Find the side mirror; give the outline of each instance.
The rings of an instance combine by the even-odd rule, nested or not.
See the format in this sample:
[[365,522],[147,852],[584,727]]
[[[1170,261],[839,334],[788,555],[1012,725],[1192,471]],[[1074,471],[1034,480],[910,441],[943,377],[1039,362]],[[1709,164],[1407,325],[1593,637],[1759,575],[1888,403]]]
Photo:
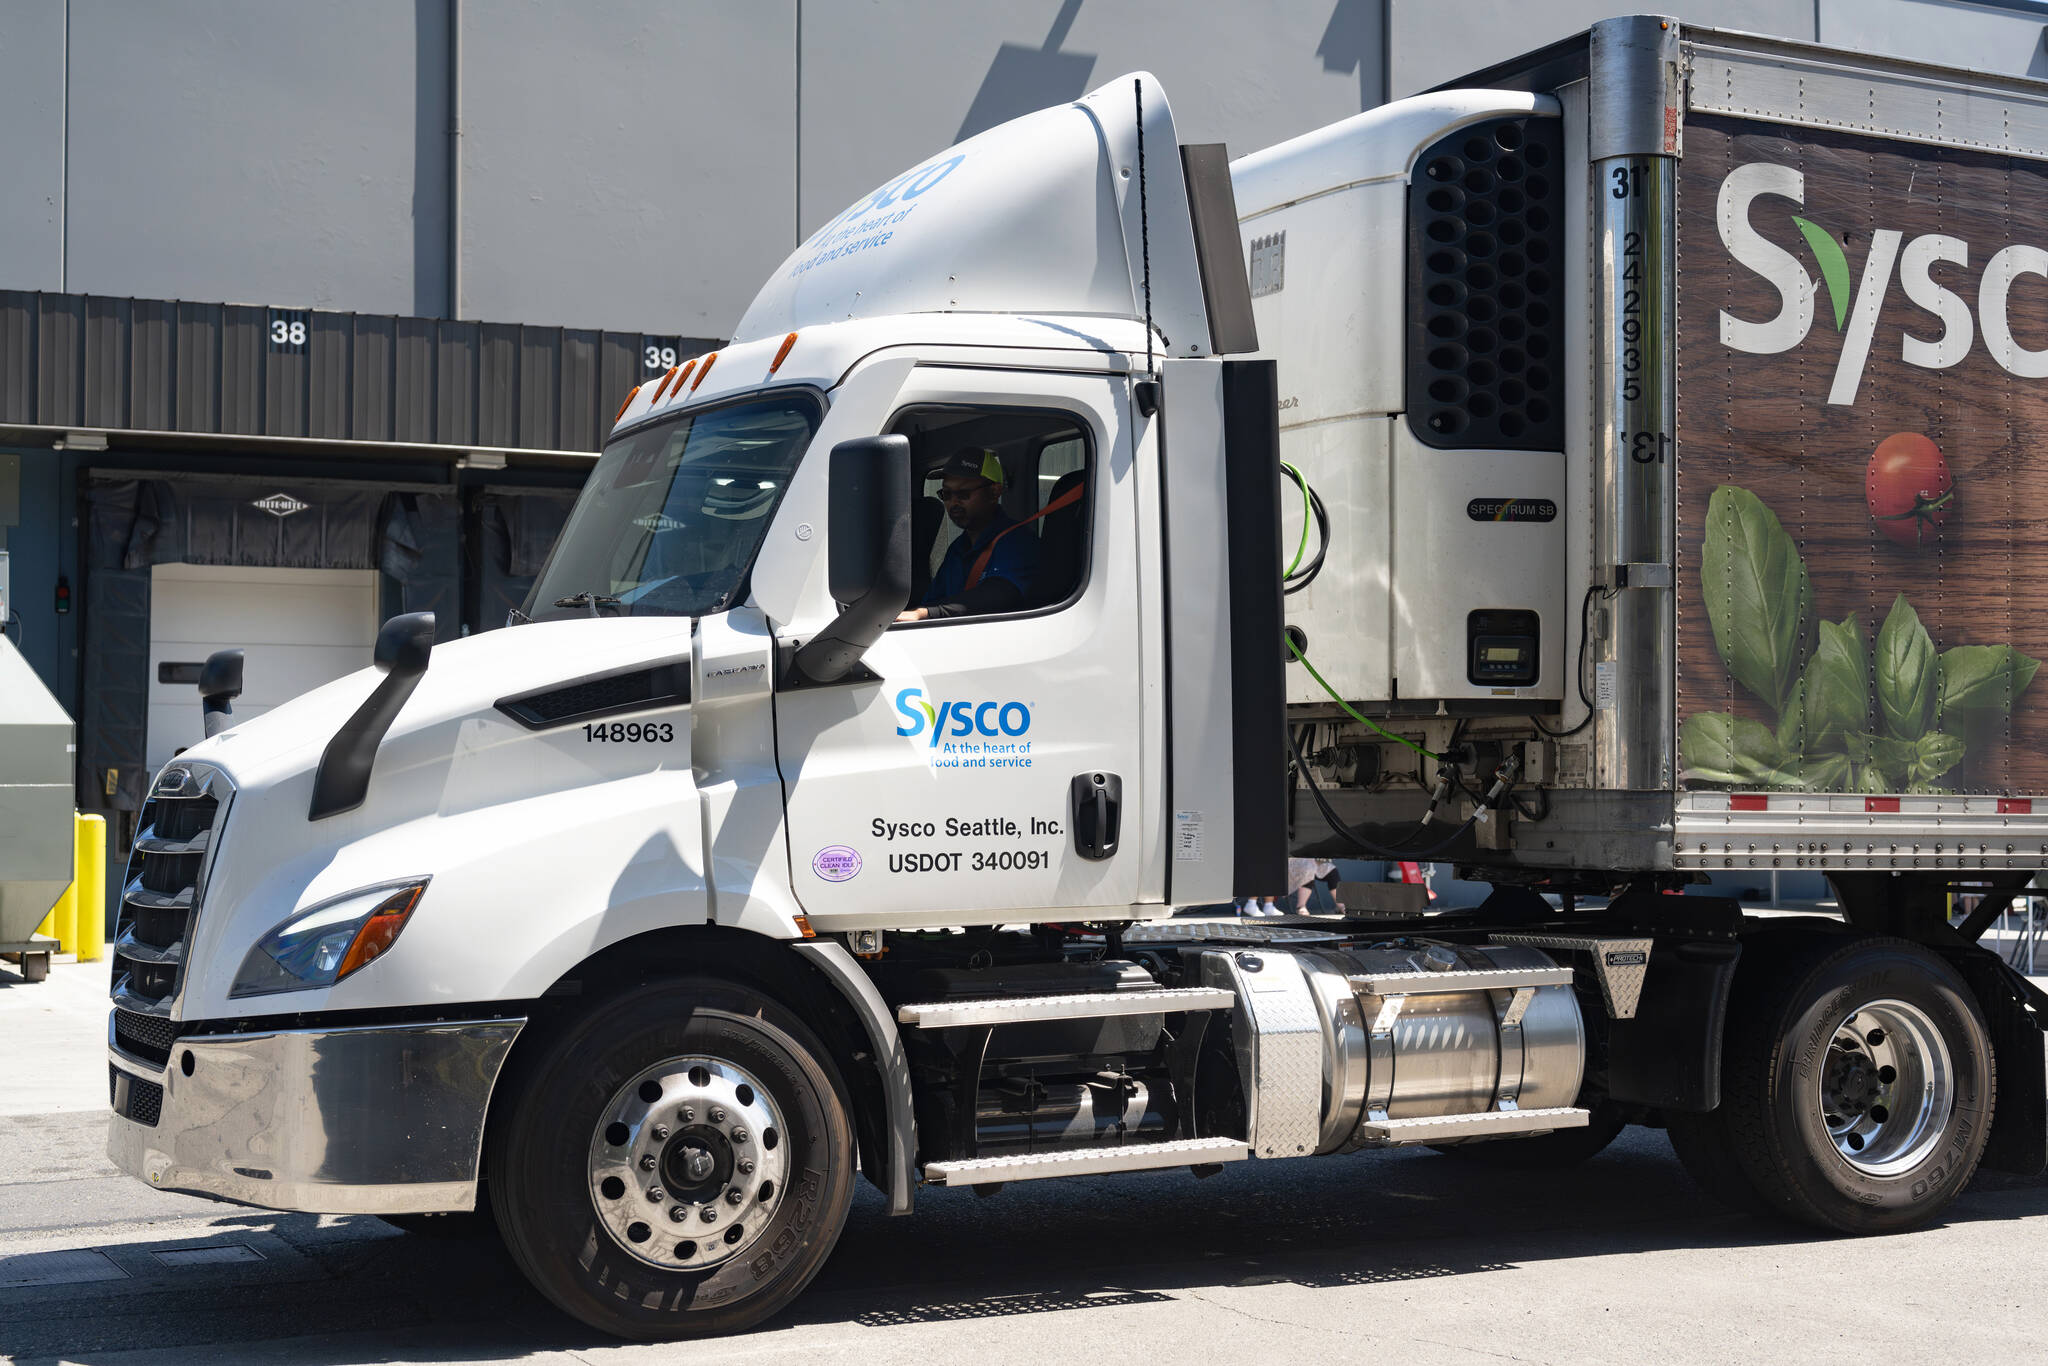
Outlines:
[[232,725],[230,702],[243,691],[244,651],[238,648],[217,651],[209,655],[201,671],[197,686],[201,698],[205,736],[209,738]]
[[328,742],[315,775],[308,820],[317,820],[359,807],[365,798],[376,754],[386,733],[429,665],[435,632],[435,614],[427,612],[392,617],[378,632],[372,663],[387,676]]
[[386,622],[379,632],[374,646],[373,663],[381,672],[402,676],[416,676],[426,672],[435,635],[435,617],[431,612],[398,615]]
[[796,653],[792,666],[802,677],[817,683],[833,683],[849,672],[907,604],[910,590],[910,529],[911,507],[910,446],[907,436],[893,435],[852,439],[838,444],[829,452],[828,581],[833,599],[842,606],[838,617]]

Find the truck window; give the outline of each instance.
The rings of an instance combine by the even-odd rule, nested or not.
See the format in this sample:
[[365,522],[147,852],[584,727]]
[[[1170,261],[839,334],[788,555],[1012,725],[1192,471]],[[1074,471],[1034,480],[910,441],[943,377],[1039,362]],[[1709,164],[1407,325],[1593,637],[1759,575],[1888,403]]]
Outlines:
[[809,393],[784,392],[707,409],[631,429],[605,447],[530,595],[523,614],[534,620],[576,615],[697,615],[722,610],[737,600],[771,517],[821,417],[820,404]]
[[911,438],[913,470],[921,494],[913,508],[913,578],[911,608],[925,607],[930,622],[1051,610],[1075,598],[1085,580],[1091,499],[1087,481],[1093,461],[1088,431],[1069,413],[1052,410],[963,408],[915,409],[900,415],[890,430]]

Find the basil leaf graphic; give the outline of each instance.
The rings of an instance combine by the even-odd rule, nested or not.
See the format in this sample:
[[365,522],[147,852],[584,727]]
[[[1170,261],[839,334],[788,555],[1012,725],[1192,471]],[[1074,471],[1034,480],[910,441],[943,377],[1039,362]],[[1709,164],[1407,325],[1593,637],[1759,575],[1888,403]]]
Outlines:
[[1876,646],[1875,665],[1877,699],[1885,728],[1901,740],[1917,740],[1926,730],[1935,692],[1937,659],[1931,639],[1906,597],[1899,593],[1879,633]]
[[1894,790],[1887,782],[1878,769],[1873,766],[1857,765],[1853,771],[1849,791],[1861,794],[1884,794]]
[[1808,622],[1812,619],[1812,591],[1805,567],[1792,540],[1773,513],[1748,489],[1724,485],[1715,490],[1708,507],[1700,578],[1716,647],[1732,676],[1782,715],[1799,675]]
[[1790,785],[1798,780],[1781,775],[1788,761],[1770,728],[1754,720],[1737,718],[1728,713],[1707,713],[1689,717],[1680,730],[1681,760],[1686,780],[1733,785]]
[[1846,733],[1866,729],[1870,705],[1867,660],[1860,624],[1853,614],[1840,623],[1820,621],[1815,651],[1787,704],[1776,735],[1782,748],[1796,756],[1824,755],[1841,750]]
[[1937,718],[1954,711],[1985,712],[2001,716],[2009,713],[2015,699],[2032,681],[2041,663],[2005,645],[1993,646],[1957,646],[1941,653],[1938,663],[1938,682]]
[[1851,732],[1845,737],[1848,756],[1857,764],[1866,765],[1881,773],[1888,782],[1901,785],[1908,780],[1918,756],[1916,743],[1863,732]]
[[1964,757],[1964,744],[1961,739],[1938,731],[1929,731],[1914,744],[1915,755],[1911,765],[1909,778],[1916,783],[1938,778],[1956,766]]
[[1802,217],[1794,215],[1792,219],[1813,252],[1828,289],[1838,331],[1844,327],[1850,293],[1850,273],[1844,252],[1827,231]]
[[1838,791],[1845,789],[1851,776],[1852,763],[1846,754],[1834,754],[1822,757],[1808,759],[1799,763],[1798,770],[1804,785],[1815,790]]

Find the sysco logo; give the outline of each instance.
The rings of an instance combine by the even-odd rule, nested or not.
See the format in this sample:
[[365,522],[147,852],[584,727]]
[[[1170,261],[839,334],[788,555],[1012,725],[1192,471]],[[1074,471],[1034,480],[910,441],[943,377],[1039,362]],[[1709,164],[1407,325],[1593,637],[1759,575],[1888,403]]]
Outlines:
[[[1931,339],[1902,330],[1899,341],[1903,361],[1924,369],[1943,369],[1956,365],[1970,352],[1975,332],[1981,331],[1986,350],[2003,369],[2018,378],[2048,378],[2048,350],[2027,350],[2017,343],[2008,324],[2007,297],[2018,275],[2048,276],[2048,251],[2029,245],[2007,245],[1990,256],[1977,280],[1974,318],[1968,299],[1933,278],[1938,263],[1968,271],[1973,250],[1968,242],[1949,234],[1925,234],[1904,242],[1901,231],[1883,228],[1855,233],[1868,242],[1859,281],[1852,286],[1850,266],[1838,233],[1798,215],[1788,215],[1807,244],[1829,294],[1835,326],[1845,337],[1826,402],[1837,405],[1854,404],[1894,272],[1909,302],[1928,312],[1941,331]],[[1760,197],[1776,197],[1804,208],[1805,176],[1798,169],[1770,163],[1751,163],[1738,167],[1724,179],[1717,199],[1717,225],[1721,241],[1736,261],[1776,287],[1781,303],[1777,315],[1765,321],[1748,321],[1721,310],[1719,322],[1722,344],[1742,352],[1767,355],[1788,351],[1805,340],[1814,322],[1816,285],[1800,258],[1764,237],[1752,224],[1752,207]],[[1967,287],[1967,278],[1951,275],[1953,282]]]
[[1019,701],[949,701],[935,704],[924,699],[922,688],[911,687],[900,690],[895,699],[895,708],[904,720],[896,729],[898,736],[913,737],[927,735],[929,745],[936,748],[943,734],[959,739],[971,736],[1019,738],[1029,732],[1031,721],[1029,708]]
[[966,159],[965,155],[956,153],[942,160],[924,164],[900,175],[847,207],[816,232],[806,245],[821,242],[848,220],[885,211],[899,204],[916,199],[942,182]]

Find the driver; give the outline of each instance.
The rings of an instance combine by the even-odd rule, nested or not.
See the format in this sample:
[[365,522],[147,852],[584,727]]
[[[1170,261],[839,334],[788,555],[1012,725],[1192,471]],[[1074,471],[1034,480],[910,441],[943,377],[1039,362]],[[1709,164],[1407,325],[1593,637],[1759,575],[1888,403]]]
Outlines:
[[954,453],[941,468],[941,496],[950,519],[960,530],[932,578],[923,605],[905,610],[897,619],[904,622],[996,613],[1018,609],[1025,603],[1038,559],[1038,538],[1028,530],[1012,535],[1022,525],[1007,515],[1000,505],[1007,479],[1000,460],[991,449],[970,446]]

